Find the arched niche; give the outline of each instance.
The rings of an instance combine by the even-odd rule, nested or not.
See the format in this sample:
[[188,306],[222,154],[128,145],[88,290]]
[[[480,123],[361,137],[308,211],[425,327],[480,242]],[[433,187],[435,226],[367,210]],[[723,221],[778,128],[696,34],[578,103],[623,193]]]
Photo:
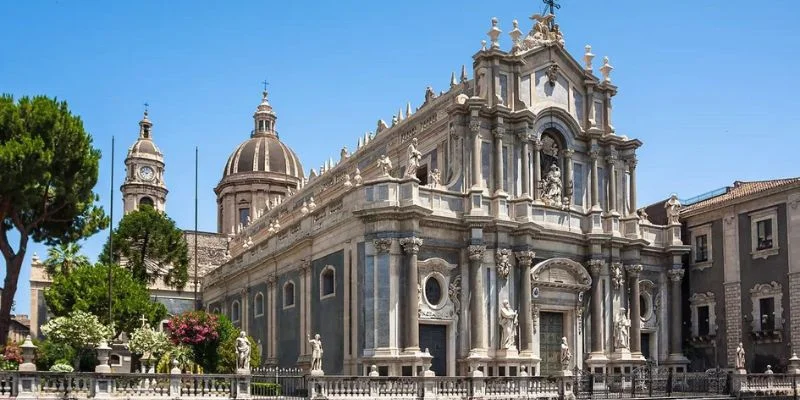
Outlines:
[[577,136],[580,135],[581,129],[579,122],[567,111],[560,107],[551,105],[536,112],[536,117],[534,123],[534,131],[538,139],[542,134],[548,131],[559,132],[563,139],[563,147],[574,149],[576,146]]

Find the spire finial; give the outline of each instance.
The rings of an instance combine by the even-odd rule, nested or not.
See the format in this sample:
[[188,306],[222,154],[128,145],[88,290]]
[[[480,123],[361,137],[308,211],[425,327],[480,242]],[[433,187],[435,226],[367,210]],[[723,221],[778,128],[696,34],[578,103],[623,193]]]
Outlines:
[[144,115],[145,117],[148,116],[149,104],[150,103],[147,102],[143,103],[143,104],[145,108],[144,111]]
[[268,96],[267,85],[268,87],[269,83],[267,80],[265,80],[261,82],[263,85],[264,86],[262,94],[263,95],[263,99],[266,100]]
[[467,73],[466,66],[462,64],[461,74],[460,79],[461,83],[463,83],[467,81]]
[[455,87],[457,85],[456,76],[455,72],[452,72],[451,76],[450,85],[451,88]]

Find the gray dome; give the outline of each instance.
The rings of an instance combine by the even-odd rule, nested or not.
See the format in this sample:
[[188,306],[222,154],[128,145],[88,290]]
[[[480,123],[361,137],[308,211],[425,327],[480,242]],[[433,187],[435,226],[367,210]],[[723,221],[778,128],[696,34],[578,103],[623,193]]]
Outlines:
[[223,174],[223,178],[233,174],[259,172],[269,172],[288,175],[300,179],[304,177],[303,168],[297,155],[274,135],[259,135],[242,142],[228,159]]
[[157,156],[162,156],[162,154],[153,141],[148,139],[140,139],[131,146],[129,151],[129,155],[141,154],[145,154]]

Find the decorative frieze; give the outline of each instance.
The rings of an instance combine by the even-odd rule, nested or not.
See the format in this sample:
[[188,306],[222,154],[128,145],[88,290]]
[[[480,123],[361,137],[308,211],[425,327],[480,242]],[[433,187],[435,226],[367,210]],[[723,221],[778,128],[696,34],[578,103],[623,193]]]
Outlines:
[[497,249],[495,254],[496,266],[496,271],[498,275],[505,279],[507,278],[510,272],[511,265],[510,258],[512,253],[510,249]]

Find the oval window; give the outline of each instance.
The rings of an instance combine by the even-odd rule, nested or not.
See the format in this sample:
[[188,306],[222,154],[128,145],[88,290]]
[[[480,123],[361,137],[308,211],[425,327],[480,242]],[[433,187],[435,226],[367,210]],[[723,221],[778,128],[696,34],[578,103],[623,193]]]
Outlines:
[[441,302],[442,298],[442,288],[440,283],[437,279],[433,277],[429,277],[426,281],[425,286],[425,295],[427,300],[429,304],[433,305],[437,305]]

